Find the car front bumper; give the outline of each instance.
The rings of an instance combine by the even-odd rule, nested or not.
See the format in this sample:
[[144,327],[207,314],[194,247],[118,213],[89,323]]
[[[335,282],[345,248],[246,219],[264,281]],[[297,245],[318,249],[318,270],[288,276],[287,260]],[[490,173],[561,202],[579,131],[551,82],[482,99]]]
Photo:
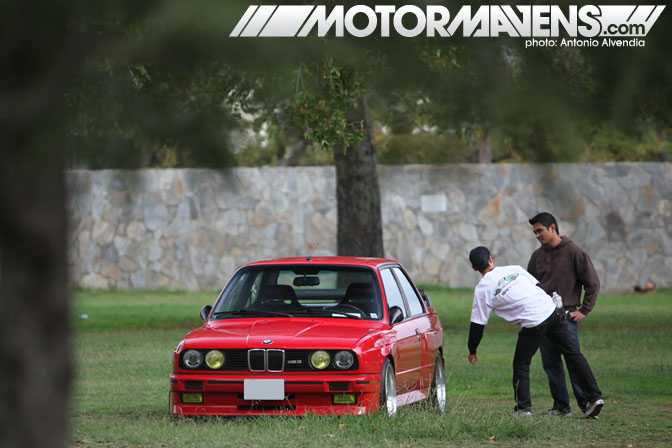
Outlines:
[[[379,406],[380,374],[286,374],[276,375],[267,373],[255,375],[250,373],[243,374],[179,373],[172,373],[170,377],[170,413],[174,415],[212,415],[227,416],[292,415],[314,414],[323,415],[363,415],[377,410]],[[281,379],[284,383],[284,400],[245,400],[244,385],[246,379]],[[353,394],[355,400],[355,404],[335,404],[334,395]],[[187,397],[193,398],[201,396],[201,403],[189,403]]]

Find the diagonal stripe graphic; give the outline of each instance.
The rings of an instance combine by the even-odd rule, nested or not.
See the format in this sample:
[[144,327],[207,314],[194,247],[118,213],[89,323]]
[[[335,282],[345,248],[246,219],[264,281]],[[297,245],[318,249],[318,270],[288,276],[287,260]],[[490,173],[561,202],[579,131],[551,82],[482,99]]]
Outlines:
[[277,7],[277,5],[263,5],[258,8],[256,12],[240,35],[242,37],[257,37],[260,32],[268,20],[273,14]]
[[632,12],[628,17],[626,20],[626,22],[629,22],[631,19],[633,15],[634,15],[638,8],[638,6],[635,6],[634,10]]
[[644,19],[642,20],[648,24],[650,21],[651,25],[651,27],[662,13],[665,8],[665,5],[657,5],[655,6],[651,6],[651,11],[649,15]]
[[240,33],[254,13],[258,7],[257,5],[250,5],[235,27],[229,36],[230,37],[238,37]]
[[657,20],[658,16],[662,13],[662,11],[665,7],[666,6],[659,5],[657,6],[655,6],[655,7],[647,17],[645,20],[648,22],[653,14],[655,13],[653,12],[657,12],[656,18],[653,20]]
[[262,37],[294,37],[307,18],[315,7],[314,5],[281,5],[269,20],[260,35]]

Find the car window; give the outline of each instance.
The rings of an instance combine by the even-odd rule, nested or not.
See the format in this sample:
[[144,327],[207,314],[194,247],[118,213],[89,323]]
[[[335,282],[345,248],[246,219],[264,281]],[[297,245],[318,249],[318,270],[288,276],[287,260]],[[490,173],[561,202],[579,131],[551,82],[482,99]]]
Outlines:
[[402,295],[399,289],[396,281],[390,269],[381,269],[381,275],[387,301],[388,311],[393,306],[397,306],[403,311],[404,318],[408,315],[404,304]]
[[215,319],[229,319],[247,317],[285,316],[310,318],[323,317],[381,320],[384,315],[380,287],[373,269],[364,267],[331,265],[262,265],[241,268],[227,286],[215,306],[213,315]]
[[401,269],[397,268],[392,268],[401,286],[408,303],[410,310],[410,315],[416,315],[421,314],[425,312],[420,299],[417,294],[414,288]]
[[[254,279],[251,272],[245,272],[239,277],[238,281],[234,283],[230,292],[231,296],[236,297],[238,302],[238,303],[245,304],[241,306],[248,306],[256,297],[254,285]],[[229,309],[230,309],[237,304],[231,301]]]

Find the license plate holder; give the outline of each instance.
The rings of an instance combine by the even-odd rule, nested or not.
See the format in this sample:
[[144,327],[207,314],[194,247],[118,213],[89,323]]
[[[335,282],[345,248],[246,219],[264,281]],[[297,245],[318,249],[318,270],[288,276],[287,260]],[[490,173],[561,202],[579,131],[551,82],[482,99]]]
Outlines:
[[284,387],[284,379],[244,379],[244,400],[284,400],[285,396]]

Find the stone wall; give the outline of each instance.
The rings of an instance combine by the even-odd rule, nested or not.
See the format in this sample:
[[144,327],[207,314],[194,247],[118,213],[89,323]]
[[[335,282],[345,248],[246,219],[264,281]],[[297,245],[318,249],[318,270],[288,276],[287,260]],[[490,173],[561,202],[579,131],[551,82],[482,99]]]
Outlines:
[[[471,287],[479,280],[467,262],[468,250],[481,243],[490,247],[497,264],[526,264],[537,244],[527,220],[539,211],[549,211],[558,218],[561,232],[586,249],[593,260],[605,290],[629,290],[651,277],[659,286],[672,286],[672,163],[639,163],[635,164],[462,165],[379,167],[386,256],[400,261],[418,282]],[[158,288],[195,290],[221,288],[237,266],[254,260],[283,256],[336,254],[336,202],[334,167],[305,167],[301,168],[240,168],[222,171],[204,170],[76,171],[67,172],[71,214],[70,237],[70,269],[74,284],[89,288]]]

